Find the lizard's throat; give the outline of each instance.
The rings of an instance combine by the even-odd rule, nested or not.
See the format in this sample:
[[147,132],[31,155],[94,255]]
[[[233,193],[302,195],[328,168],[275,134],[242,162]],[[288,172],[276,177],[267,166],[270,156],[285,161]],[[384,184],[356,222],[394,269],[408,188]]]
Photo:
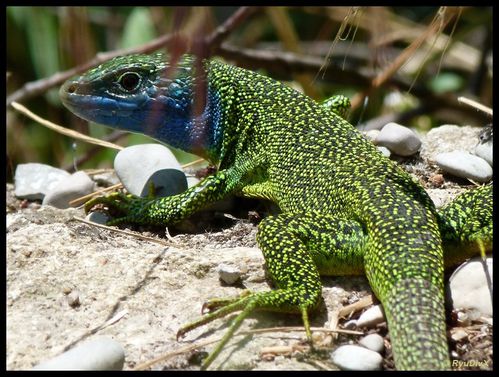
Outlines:
[[147,122],[148,126],[145,127],[144,133],[170,146],[195,154],[208,160],[213,163],[219,162],[222,140],[221,119],[220,112],[216,103],[211,101],[207,103],[202,114],[195,117],[188,115],[176,114],[166,111],[163,119],[158,122],[158,120]]

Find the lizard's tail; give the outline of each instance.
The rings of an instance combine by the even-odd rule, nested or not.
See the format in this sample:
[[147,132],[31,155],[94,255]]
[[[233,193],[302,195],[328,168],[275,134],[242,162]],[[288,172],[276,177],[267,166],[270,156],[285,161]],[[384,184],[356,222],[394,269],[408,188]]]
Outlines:
[[435,370],[450,369],[448,346],[446,336],[444,302],[441,288],[431,284],[428,280],[417,278],[408,278],[397,282],[382,300],[387,320],[395,363],[398,370]]
[[411,215],[409,220],[401,217],[372,222],[371,237],[364,258],[366,273],[373,290],[382,303],[386,315],[396,368],[400,370],[443,370],[450,369],[450,358],[446,336],[444,297],[444,284],[443,251],[437,225],[432,215],[417,207],[407,209],[402,202],[394,204],[398,211],[404,210]]

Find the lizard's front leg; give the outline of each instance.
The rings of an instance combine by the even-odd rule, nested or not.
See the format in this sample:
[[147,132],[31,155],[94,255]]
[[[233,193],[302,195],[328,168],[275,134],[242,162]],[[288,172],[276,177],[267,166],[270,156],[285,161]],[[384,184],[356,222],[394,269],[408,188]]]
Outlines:
[[152,199],[148,198],[143,198],[132,195],[128,195],[121,193],[114,193],[108,196],[100,197],[95,198],[86,203],[85,208],[87,212],[96,204],[103,204],[119,212],[122,216],[113,219],[108,222],[108,226],[128,222],[142,224],[160,225],[165,224],[173,224],[187,217],[208,204],[222,199],[234,190],[238,181],[237,172],[232,169],[228,169],[220,171],[213,175],[206,178],[198,184],[190,188],[183,193],[172,196]]

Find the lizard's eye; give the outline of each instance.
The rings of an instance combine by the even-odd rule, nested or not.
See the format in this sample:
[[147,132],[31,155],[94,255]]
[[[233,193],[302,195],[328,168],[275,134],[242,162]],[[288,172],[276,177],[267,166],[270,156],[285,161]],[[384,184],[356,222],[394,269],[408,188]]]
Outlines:
[[137,89],[139,86],[141,82],[141,78],[139,74],[135,72],[126,72],[119,78],[118,82],[122,88],[126,91],[131,92]]

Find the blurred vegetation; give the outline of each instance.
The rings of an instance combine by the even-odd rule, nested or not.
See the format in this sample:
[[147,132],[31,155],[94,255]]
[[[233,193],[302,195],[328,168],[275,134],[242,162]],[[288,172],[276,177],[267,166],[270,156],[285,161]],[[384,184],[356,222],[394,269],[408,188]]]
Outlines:
[[[457,96],[466,96],[488,106],[492,104],[492,9],[483,7],[448,8],[414,7],[264,7],[255,10],[225,35],[221,45],[210,52],[231,63],[250,68],[286,82],[320,101],[334,94],[341,93],[353,98],[353,107],[349,120],[356,126],[389,117],[422,130],[445,123],[483,125],[491,121],[486,115],[456,103]],[[48,85],[39,93],[31,90],[27,83],[45,79],[91,60],[100,52],[140,46],[154,39],[167,34],[182,35],[187,47],[195,50],[198,41],[226,22],[239,7],[6,7],[7,51],[7,99],[24,87],[25,93],[16,99],[37,114],[53,122],[102,139],[112,131],[78,119],[63,107],[58,98],[58,85]],[[11,181],[16,164],[28,162],[41,162],[68,169],[109,167],[116,152],[73,140],[41,126],[8,106],[7,111],[7,179]],[[118,143],[126,145],[152,141],[144,136],[127,134]],[[408,54],[401,65],[391,72],[389,67],[403,57],[404,51]],[[409,50],[421,36],[426,36],[419,47]],[[376,85],[372,83],[384,73],[386,77]],[[179,154],[182,163],[193,158]],[[437,29],[427,32],[433,21]]]

